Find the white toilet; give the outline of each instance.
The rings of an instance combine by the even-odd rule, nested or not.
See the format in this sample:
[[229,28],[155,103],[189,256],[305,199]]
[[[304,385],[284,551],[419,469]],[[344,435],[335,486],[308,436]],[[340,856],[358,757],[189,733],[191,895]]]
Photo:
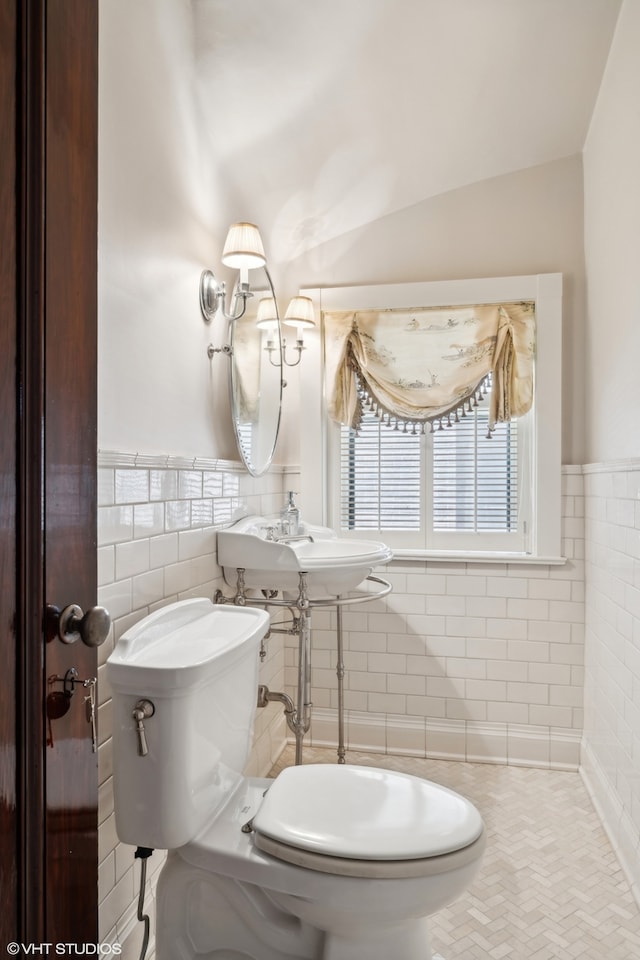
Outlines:
[[249,751],[257,696],[259,643],[268,626],[268,613],[257,608],[218,606],[203,598],[174,603],[147,617],[122,636],[108,662],[114,709],[114,779],[116,826],[120,840],[131,845],[170,850],[158,882],[156,938],[157,960],[390,960],[431,960],[426,917],[459,896],[477,872],[485,845],[484,823],[475,807],[460,795],[420,778],[371,767],[311,764],[288,768],[274,780],[242,777]]

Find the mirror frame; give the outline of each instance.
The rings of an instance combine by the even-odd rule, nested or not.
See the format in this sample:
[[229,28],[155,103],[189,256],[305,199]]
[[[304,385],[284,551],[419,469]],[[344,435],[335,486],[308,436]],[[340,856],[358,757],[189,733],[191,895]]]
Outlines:
[[[236,357],[237,342],[236,337],[237,323],[241,322],[246,313],[241,318],[229,322],[230,363],[229,380],[229,394],[231,414],[237,449],[244,466],[252,477],[260,477],[271,467],[276,448],[282,416],[282,399],[284,383],[282,373],[283,369],[282,358],[282,331],[278,308],[272,281],[267,266],[262,266],[251,272],[257,274],[259,270],[264,272],[268,286],[252,288],[254,297],[263,292],[272,297],[276,306],[277,316],[277,333],[275,337],[274,350],[278,355],[273,367],[278,371],[277,384],[278,393],[277,400],[277,415],[271,428],[273,436],[268,442],[268,454],[256,464],[249,455],[241,434],[241,423],[238,410],[237,395],[238,379],[239,375]],[[256,429],[260,430],[259,413]],[[271,363],[270,357],[267,362]]]

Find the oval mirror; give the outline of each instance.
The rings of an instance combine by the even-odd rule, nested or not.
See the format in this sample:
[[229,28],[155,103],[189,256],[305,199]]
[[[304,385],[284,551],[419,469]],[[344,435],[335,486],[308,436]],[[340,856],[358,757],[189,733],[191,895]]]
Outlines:
[[280,324],[272,282],[266,266],[250,271],[252,297],[248,299],[245,314],[230,324],[231,365],[230,370],[230,394],[233,425],[239,453],[249,473],[255,477],[262,475],[271,464],[278,436],[281,413],[282,389],[282,353]]

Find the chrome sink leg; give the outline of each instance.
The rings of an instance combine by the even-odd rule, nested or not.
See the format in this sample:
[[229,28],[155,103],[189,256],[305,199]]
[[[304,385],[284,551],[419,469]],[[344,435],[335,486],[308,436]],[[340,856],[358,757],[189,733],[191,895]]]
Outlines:
[[312,705],[311,700],[311,622],[310,607],[307,590],[307,572],[299,572],[299,593],[296,603],[296,607],[300,614],[297,621],[299,643],[298,648],[298,666],[297,705],[294,730],[295,742],[295,764],[302,764],[302,757],[303,739],[310,726]]
[[344,680],[345,672],[343,646],[343,629],[342,606],[339,602],[336,607],[337,625],[336,635],[337,645],[337,663],[336,667],[337,681],[338,719],[338,740],[337,755],[339,764],[345,764],[344,710]]
[[311,691],[311,618],[309,612],[305,610],[299,618],[299,637],[297,711],[295,735],[295,764],[302,764],[302,757],[303,739],[310,726],[312,705],[310,697]]

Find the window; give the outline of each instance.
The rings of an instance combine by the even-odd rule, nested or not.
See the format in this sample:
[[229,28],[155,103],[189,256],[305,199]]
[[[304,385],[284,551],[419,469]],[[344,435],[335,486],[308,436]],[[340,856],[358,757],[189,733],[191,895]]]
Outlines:
[[488,438],[488,401],[486,397],[463,419],[450,428],[435,429],[433,433],[389,428],[370,412],[365,415],[358,433],[345,426],[339,427],[339,484],[337,494],[340,532],[374,532],[393,545],[414,541],[425,548],[524,551],[527,523],[520,502],[519,447],[528,442],[526,431],[519,429],[516,422],[499,424]]
[[424,435],[381,425],[373,414],[366,413],[359,435],[328,420],[323,401],[323,342],[319,331],[309,340],[300,387],[301,417],[301,488],[307,520],[332,526],[339,535],[386,540],[400,559],[439,557],[447,559],[519,560],[526,562],[560,562],[560,478],[562,277],[558,273],[535,276],[429,283],[314,289],[301,291],[314,300],[318,313],[470,304],[535,300],[537,330],[534,404],[529,413],[510,423],[497,425],[491,440],[486,439],[486,401],[462,422]]

